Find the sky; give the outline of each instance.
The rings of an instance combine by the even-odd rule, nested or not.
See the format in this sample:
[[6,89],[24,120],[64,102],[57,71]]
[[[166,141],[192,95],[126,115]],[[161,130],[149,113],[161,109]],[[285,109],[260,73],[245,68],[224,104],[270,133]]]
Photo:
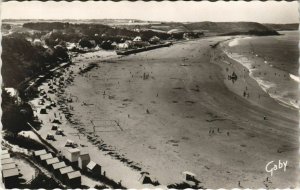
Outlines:
[[117,19],[138,19],[152,21],[167,21],[188,22],[211,21],[219,22],[234,21],[248,21],[264,23],[292,23],[299,22],[298,1],[289,2],[281,1],[282,2],[272,1],[264,2],[258,1],[246,2],[242,1],[236,2],[223,2],[225,1],[214,2],[204,1],[200,2],[188,1],[190,2],[183,1],[169,2],[171,1],[161,2],[130,2],[126,1],[122,2],[103,1],[99,2],[90,1],[86,2],[56,2],[52,1],[48,2],[30,1],[21,2],[13,1],[1,2],[1,18],[4,19],[87,19],[102,19],[106,18]]

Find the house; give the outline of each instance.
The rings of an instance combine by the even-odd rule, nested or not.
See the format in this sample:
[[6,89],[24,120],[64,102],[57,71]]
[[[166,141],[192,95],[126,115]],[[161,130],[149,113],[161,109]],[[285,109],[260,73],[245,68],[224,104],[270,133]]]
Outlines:
[[80,155],[78,159],[78,167],[81,169],[85,170],[87,165],[88,165],[90,161],[90,157],[88,153],[84,153],[80,154]]
[[37,157],[44,154],[48,154],[47,153],[45,149],[41,149],[43,150],[34,151],[33,155],[34,153],[34,157],[35,155]]
[[115,47],[118,49],[128,49],[129,48],[129,44],[127,43],[120,43]]
[[10,169],[4,170],[2,172],[2,180],[5,186],[5,188],[10,189],[12,188],[16,188],[18,185],[18,181],[20,174],[18,169],[16,168],[12,168],[14,169]]
[[72,167],[70,166],[66,166],[68,167],[60,168],[59,171],[59,177],[63,180],[65,180],[67,176],[67,173],[73,172],[74,171]]
[[100,176],[101,174],[101,166],[92,161],[90,161],[87,166],[87,168],[86,166],[88,172],[92,174],[94,176]]
[[9,158],[5,159],[1,159],[1,164],[3,165],[7,164],[16,163],[11,159],[13,158]]
[[65,156],[67,160],[68,160],[72,163],[77,162],[80,155],[80,149],[76,148],[70,148],[72,149],[68,149]]
[[59,161],[60,160],[56,157],[52,158],[46,160],[46,164],[48,168],[51,168],[52,164],[58,163]]
[[160,42],[160,38],[156,36],[154,36],[150,38],[149,41],[151,44],[156,44]]
[[66,182],[69,187],[74,188],[80,188],[81,186],[81,173],[78,171],[75,171],[67,173],[67,175]]
[[10,169],[17,168],[16,164],[14,163],[8,163],[10,164],[6,164],[2,165],[2,171],[5,170]]
[[134,38],[133,41],[134,42],[141,42],[142,40],[143,39],[139,36],[138,36]]
[[1,159],[5,159],[10,158],[10,154],[2,154],[1,157]]
[[59,169],[66,167],[66,166],[65,162],[61,161],[63,162],[60,162],[52,164],[51,169],[53,171],[58,173]]

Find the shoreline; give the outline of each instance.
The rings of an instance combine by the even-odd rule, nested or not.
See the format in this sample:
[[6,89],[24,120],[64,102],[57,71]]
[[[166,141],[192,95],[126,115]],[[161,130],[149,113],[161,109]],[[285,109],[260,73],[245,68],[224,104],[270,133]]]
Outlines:
[[[235,38],[231,40],[225,44],[223,44],[221,48],[222,50],[230,60],[235,61],[242,65],[242,66],[248,70],[249,76],[255,80],[262,90],[266,93],[278,103],[291,109],[299,110],[298,99],[294,99],[283,97],[284,96],[277,93],[280,92],[278,84],[275,82],[271,82],[266,79],[262,76],[258,76],[257,72],[258,73],[260,74],[261,72],[265,74],[272,71],[268,71],[270,70],[274,70],[276,76],[276,73],[279,77],[281,73],[282,76],[288,75],[293,81],[295,81],[298,85],[299,81],[299,77],[281,70],[275,68],[274,69],[272,64],[268,63],[270,66],[266,65],[267,61],[264,61],[264,62],[260,60],[260,55],[259,55],[254,52],[250,53],[256,56],[256,57],[253,58],[249,57],[251,55],[240,55],[236,53],[229,52],[227,46],[231,47],[232,46],[238,45],[238,41],[247,39],[252,37],[244,37],[242,38]],[[262,67],[267,67],[263,70]],[[281,79],[284,80],[288,80],[286,79]],[[259,68],[261,69],[256,69]]]

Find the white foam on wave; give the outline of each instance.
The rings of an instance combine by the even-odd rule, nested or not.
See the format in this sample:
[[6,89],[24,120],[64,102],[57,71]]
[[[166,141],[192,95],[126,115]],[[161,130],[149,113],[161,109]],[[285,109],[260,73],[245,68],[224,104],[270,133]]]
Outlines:
[[[249,76],[256,81],[263,91],[270,95],[270,97],[274,99],[282,105],[294,108],[299,109],[299,106],[298,101],[286,96],[278,91],[276,94],[269,89],[273,89],[277,87],[276,83],[262,79],[264,78],[254,76],[253,73],[257,68],[253,67],[253,62],[249,59],[246,57],[236,53],[230,53],[224,49],[223,48],[223,52],[231,59],[239,63],[245,67],[249,70]],[[289,73],[290,78],[299,83],[300,83],[300,78],[297,76],[290,74]]]
[[228,45],[230,47],[237,46],[239,43],[239,39],[235,38],[235,39],[229,42]]

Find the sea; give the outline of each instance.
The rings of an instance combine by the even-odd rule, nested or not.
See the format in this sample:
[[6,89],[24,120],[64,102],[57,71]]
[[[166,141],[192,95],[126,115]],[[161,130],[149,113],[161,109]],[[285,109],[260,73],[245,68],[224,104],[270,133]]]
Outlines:
[[280,36],[240,36],[227,42],[226,46],[223,50],[230,58],[240,63],[249,70],[249,74],[259,85],[262,89],[278,102],[283,105],[295,109],[299,109],[299,85],[300,81],[299,76],[299,45],[299,31],[280,31]]

